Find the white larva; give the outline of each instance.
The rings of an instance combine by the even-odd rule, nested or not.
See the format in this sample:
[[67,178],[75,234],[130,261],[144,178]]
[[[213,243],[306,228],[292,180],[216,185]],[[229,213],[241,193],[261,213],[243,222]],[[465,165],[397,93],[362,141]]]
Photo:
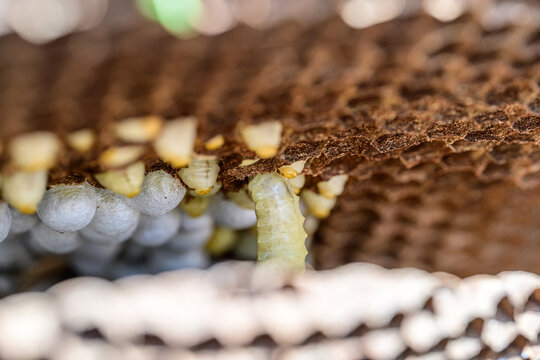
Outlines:
[[12,219],[10,231],[10,234],[20,234],[29,231],[32,227],[36,225],[39,219],[35,214],[30,215],[24,214],[14,208],[10,208],[11,215]]
[[279,121],[269,121],[264,123],[249,125],[241,128],[241,136],[251,150],[253,150],[260,157],[264,159],[274,157],[278,150],[281,141],[282,125]]
[[189,163],[189,159],[192,153],[196,137],[197,120],[193,117],[187,117],[185,118],[179,118],[166,122],[161,133],[154,142],[154,147],[161,160],[167,162],[176,168],[180,168],[185,166]]
[[154,247],[162,245],[172,238],[179,230],[181,223],[181,215],[179,210],[174,210],[165,214],[155,217],[147,215],[142,215],[140,219],[139,224],[136,231],[133,235],[133,240],[140,245]]
[[304,219],[299,208],[299,198],[294,193],[287,179],[276,173],[256,175],[249,183],[248,189],[256,205],[258,240],[258,260],[267,262],[269,264],[300,270],[305,268],[305,258],[307,253],[305,242],[307,235],[303,227]]
[[298,195],[301,191],[305,184],[306,179],[304,174],[301,174],[291,179],[289,179],[289,183],[290,183],[293,189],[294,193]]
[[80,153],[85,153],[89,151],[94,145],[96,140],[96,133],[91,129],[84,129],[80,129],[70,133],[66,137],[66,141],[69,146]]
[[144,117],[130,118],[119,121],[115,125],[115,133],[118,138],[128,143],[143,143],[155,139],[159,134],[163,126],[163,120],[157,116],[146,116]]
[[89,240],[100,242],[121,242],[127,240],[133,233],[137,226],[140,215],[138,211],[130,207],[125,197],[114,192],[104,189],[96,189],[97,199],[98,206],[94,217],[88,226],[81,230],[82,235]]
[[12,216],[8,205],[4,202],[0,202],[0,242],[6,239],[6,238],[9,233],[12,221]]
[[147,215],[156,216],[162,215],[177,207],[184,197],[186,193],[186,189],[179,180],[162,170],[149,172],[144,179],[141,192],[136,196],[128,200],[128,203],[134,208]]
[[218,195],[213,198],[209,207],[209,212],[218,224],[225,227],[237,230],[247,229],[255,225],[257,221],[257,218],[254,209],[248,209],[238,205],[234,202],[226,199],[220,195]]
[[322,181],[317,184],[318,189],[320,194],[326,197],[331,199],[336,197],[342,194],[344,190],[346,183],[348,179],[348,175],[344,174],[345,175],[337,175],[333,177],[326,181]]
[[38,207],[38,215],[43,222],[51,228],[59,232],[75,232],[87,226],[92,220],[96,212],[97,203],[97,199],[94,187],[86,183],[78,185],[60,185],[50,188],[45,194]]
[[37,210],[38,205],[42,198],[46,190],[48,179],[48,171],[27,172],[16,172],[12,173],[4,172],[3,176],[2,195],[3,199],[11,206],[25,214],[34,214]]
[[53,133],[45,131],[38,131],[36,132],[23,134],[14,138],[9,145],[8,149],[12,160],[15,165],[22,170],[31,172],[50,169],[56,161],[61,145],[59,138]]
[[64,254],[72,252],[78,247],[81,242],[81,237],[78,232],[66,232],[62,233],[50,228],[42,222],[36,226],[32,228],[30,233],[34,241],[38,243],[43,248],[50,252],[58,254]]
[[301,194],[302,199],[305,204],[307,208],[308,212],[320,219],[323,219],[329,216],[330,212],[336,203],[337,198],[330,198],[316,193],[310,190],[304,189]]
[[104,187],[117,193],[122,194],[130,198],[134,197],[140,193],[145,173],[145,165],[141,160],[123,169],[113,169],[100,173],[94,175],[94,178]]
[[194,156],[191,160],[187,168],[183,168],[178,172],[183,182],[191,188],[199,195],[204,195],[208,194],[216,183],[219,171],[219,161],[217,158],[210,156]]
[[318,228],[320,220],[314,216],[310,215],[309,215],[305,217],[304,228],[309,237],[313,237]]

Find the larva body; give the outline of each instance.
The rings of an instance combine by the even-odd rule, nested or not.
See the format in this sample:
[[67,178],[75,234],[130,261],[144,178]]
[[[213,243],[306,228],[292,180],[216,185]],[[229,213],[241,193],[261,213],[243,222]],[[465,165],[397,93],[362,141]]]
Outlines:
[[196,195],[205,195],[210,193],[216,182],[219,171],[218,159],[211,157],[197,157],[192,159],[188,167],[180,170],[179,174],[182,179],[190,188],[195,189]]
[[250,182],[248,188],[255,204],[255,209],[257,217],[258,245],[257,257],[259,261],[270,261],[274,264],[295,269],[303,269],[305,265],[305,259],[307,252],[305,245],[306,233],[303,227],[304,218],[299,210],[299,199],[292,189],[287,179],[276,173],[256,175]]

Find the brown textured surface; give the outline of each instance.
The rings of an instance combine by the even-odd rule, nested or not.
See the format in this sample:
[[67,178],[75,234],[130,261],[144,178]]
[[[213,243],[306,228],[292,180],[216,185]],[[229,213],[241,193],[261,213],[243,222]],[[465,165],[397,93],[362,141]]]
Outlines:
[[[220,178],[227,188],[234,187],[256,172],[274,170],[284,161],[307,159],[308,185],[339,172],[349,172],[352,177],[332,216],[323,223],[314,246],[315,263],[323,269],[359,259],[391,267],[411,265],[428,270],[443,270],[462,275],[518,269],[540,272],[540,263],[534,258],[538,251],[540,200],[539,186],[540,136],[540,30],[531,25],[487,32],[469,14],[447,25],[426,16],[397,20],[363,30],[352,30],[336,18],[308,30],[292,23],[264,32],[241,28],[219,37],[177,40],[150,24],[114,36],[102,30],[73,35],[39,48],[10,36],[0,39],[0,137],[4,144],[17,133],[46,128],[63,135],[72,130],[90,126],[99,132],[98,152],[115,143],[110,126],[116,120],[135,115],[158,114],[168,118],[180,115],[196,115],[199,120],[197,150],[201,152],[204,141],[217,134],[226,134],[226,145],[215,153],[224,158]],[[240,140],[237,129],[241,124],[278,118],[285,126],[279,157],[239,169],[240,159],[255,157]],[[52,182],[76,172],[88,177],[95,169],[97,153],[87,154],[84,161],[67,153],[52,174]],[[148,164],[158,165],[149,150]]]

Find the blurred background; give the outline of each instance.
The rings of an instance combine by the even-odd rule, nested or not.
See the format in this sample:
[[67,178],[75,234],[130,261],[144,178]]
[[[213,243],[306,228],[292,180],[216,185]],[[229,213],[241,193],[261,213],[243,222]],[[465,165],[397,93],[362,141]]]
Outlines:
[[169,32],[180,37],[191,37],[199,35],[216,35],[227,31],[238,25],[243,24],[255,28],[267,28],[285,21],[296,21],[307,24],[319,21],[338,12],[344,22],[354,28],[363,28],[394,19],[399,16],[423,11],[443,22],[452,21],[467,11],[477,15],[486,29],[491,30],[512,24],[537,23],[540,19],[538,8],[527,6],[535,1],[525,0],[508,0],[504,1],[482,0],[468,1],[462,0],[265,0],[80,0],[0,0],[0,36],[15,33],[32,43],[46,43],[69,33],[87,30],[101,24],[110,31],[121,31],[136,27],[144,19],[159,23]]

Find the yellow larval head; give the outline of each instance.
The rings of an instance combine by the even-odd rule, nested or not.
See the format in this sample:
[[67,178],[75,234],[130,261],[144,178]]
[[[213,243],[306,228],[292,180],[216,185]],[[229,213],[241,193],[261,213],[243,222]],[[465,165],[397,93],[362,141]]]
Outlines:
[[289,179],[292,179],[302,172],[305,164],[305,161],[297,161],[289,165],[285,165],[279,168],[278,170],[281,175]]
[[215,150],[223,146],[225,141],[223,135],[217,135],[209,139],[205,144],[205,148],[210,151],[213,150]]

